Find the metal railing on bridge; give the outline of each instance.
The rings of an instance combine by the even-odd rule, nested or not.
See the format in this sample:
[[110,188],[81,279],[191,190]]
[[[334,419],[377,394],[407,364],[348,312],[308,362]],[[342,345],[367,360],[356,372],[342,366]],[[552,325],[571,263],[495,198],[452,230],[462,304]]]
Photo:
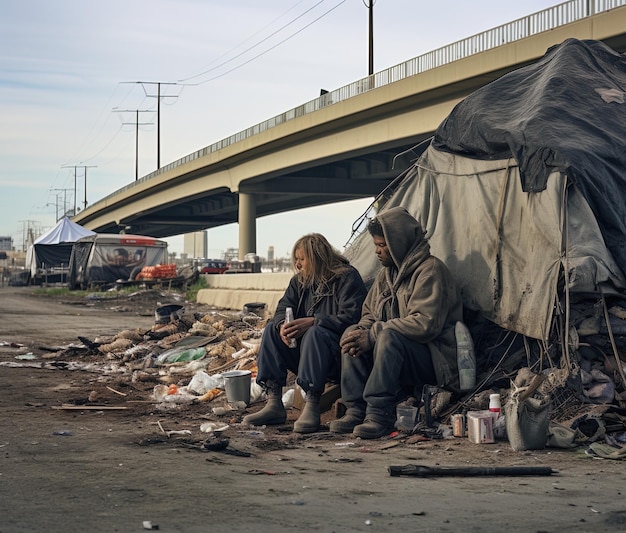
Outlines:
[[[273,127],[369,91],[479,53],[575,22],[612,9],[626,5],[626,0],[570,0],[535,13],[436,49],[322,95],[317,98],[219,141],[168,164],[138,180],[144,181],[176,167],[204,156],[263,132]],[[107,196],[102,201],[112,197],[134,186],[138,182],[134,182]]]

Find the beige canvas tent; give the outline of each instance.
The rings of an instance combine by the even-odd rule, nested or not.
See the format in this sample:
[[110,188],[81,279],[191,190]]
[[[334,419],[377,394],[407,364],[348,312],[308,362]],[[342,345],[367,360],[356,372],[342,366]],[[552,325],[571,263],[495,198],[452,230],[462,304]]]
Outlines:
[[[626,286],[623,270],[626,264],[626,59],[600,42],[571,40],[550,49],[539,62],[508,74],[470,95],[446,118],[415,164],[375,201],[368,216],[395,205],[402,205],[421,221],[430,239],[432,252],[448,264],[461,288],[466,309],[478,312],[498,326],[547,342],[556,313],[563,318],[566,332],[570,302],[585,295],[620,294]],[[346,252],[366,280],[371,279],[378,267],[367,231],[355,236]]]

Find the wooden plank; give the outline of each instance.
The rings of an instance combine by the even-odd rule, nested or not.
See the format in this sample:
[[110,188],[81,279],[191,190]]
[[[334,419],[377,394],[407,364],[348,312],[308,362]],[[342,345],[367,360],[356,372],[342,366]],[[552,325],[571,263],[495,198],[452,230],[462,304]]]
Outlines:
[[63,410],[125,410],[129,408],[125,406],[107,406],[87,405],[83,405],[63,404],[60,406],[52,406],[52,409]]

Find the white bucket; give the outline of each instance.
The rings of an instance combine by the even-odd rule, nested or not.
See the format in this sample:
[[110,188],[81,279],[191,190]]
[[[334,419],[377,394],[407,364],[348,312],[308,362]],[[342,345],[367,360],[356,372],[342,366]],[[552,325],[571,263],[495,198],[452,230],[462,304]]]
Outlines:
[[232,371],[224,372],[222,375],[224,382],[228,403],[241,402],[245,402],[247,406],[250,404],[251,384],[251,370],[234,370]]

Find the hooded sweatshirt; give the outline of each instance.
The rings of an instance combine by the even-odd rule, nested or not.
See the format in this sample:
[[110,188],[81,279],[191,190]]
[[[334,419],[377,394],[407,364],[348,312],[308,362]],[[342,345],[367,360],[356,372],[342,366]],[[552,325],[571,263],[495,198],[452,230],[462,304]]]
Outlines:
[[463,319],[463,310],[461,297],[451,273],[443,262],[430,254],[430,247],[420,224],[405,208],[398,206],[381,212],[377,217],[380,222],[393,266],[384,267],[378,273],[364,302],[362,317],[357,327],[369,330],[370,341],[375,344],[378,334],[385,329],[392,329],[409,339],[429,346],[439,386],[458,388],[458,374],[456,356],[455,323]]

